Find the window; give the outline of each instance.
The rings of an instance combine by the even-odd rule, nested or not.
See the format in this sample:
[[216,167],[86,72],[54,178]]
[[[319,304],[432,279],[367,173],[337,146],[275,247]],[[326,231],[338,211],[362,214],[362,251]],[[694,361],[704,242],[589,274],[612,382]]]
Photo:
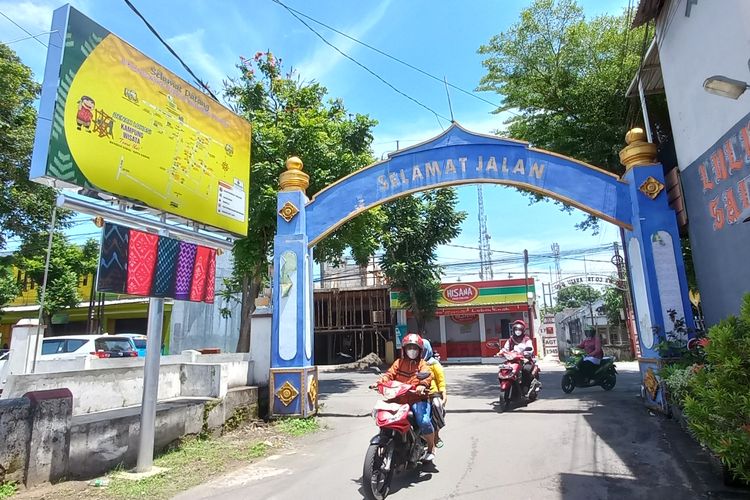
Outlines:
[[64,351],[70,353],[75,352],[80,348],[87,343],[87,340],[81,339],[71,339],[67,341],[66,350]]
[[146,349],[146,339],[133,339],[135,345],[137,349]]
[[42,350],[42,355],[50,354],[54,354],[64,352],[64,346],[65,340],[52,339],[48,339],[43,341]]
[[113,351],[117,352],[128,351],[133,351],[132,346],[129,340],[125,338],[98,338],[95,342],[96,351]]

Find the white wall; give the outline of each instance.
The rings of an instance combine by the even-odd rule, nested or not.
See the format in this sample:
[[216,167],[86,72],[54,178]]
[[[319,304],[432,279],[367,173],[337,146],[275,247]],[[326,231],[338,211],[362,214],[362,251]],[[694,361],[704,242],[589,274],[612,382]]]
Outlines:
[[[92,360],[97,361],[122,361],[127,363],[111,364],[108,368],[88,369],[50,373],[40,373],[9,376],[0,399],[19,397],[30,391],[64,388],[71,389],[74,401],[73,414],[77,415],[105,410],[137,405],[141,404],[143,384],[143,358],[130,360]],[[168,356],[169,362],[161,366],[159,381],[158,400],[162,400],[183,397],[221,398],[232,388],[251,385],[253,365],[249,354],[205,355],[186,355],[180,356]],[[193,358],[199,362],[184,362]]]
[[747,65],[750,54],[750,2],[746,0],[700,0],[690,8],[690,17],[686,17],[686,0],[671,0],[662,10],[657,23],[657,37],[662,71],[679,165],[680,169],[684,169],[716,142],[720,137],[750,111],[750,92],[734,100],[709,94],[703,90],[703,80],[714,75],[722,75],[742,81],[750,81],[750,70]]
[[[170,353],[179,353],[187,349],[218,348],[223,352],[235,352],[239,335],[241,312],[240,296],[228,303],[218,297],[218,292],[224,288],[223,279],[232,276],[233,263],[231,253],[227,252],[217,258],[215,283],[217,294],[214,304],[209,304],[185,301],[174,301],[172,309],[170,324]],[[227,319],[221,316],[220,311],[223,306],[231,310],[231,315]]]
[[272,311],[270,307],[258,307],[253,315],[251,327],[251,340],[250,353],[254,361],[253,365],[252,374],[254,385],[263,386],[267,386],[269,382],[270,374],[271,339],[272,317]]

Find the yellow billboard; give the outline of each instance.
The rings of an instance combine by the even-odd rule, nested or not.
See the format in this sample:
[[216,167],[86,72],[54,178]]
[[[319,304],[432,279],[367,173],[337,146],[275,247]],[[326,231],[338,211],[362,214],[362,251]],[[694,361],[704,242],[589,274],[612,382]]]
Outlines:
[[[32,178],[41,176],[125,198],[195,221],[241,235],[246,235],[250,161],[250,124],[213,99],[69,6],[65,6],[54,13],[53,28],[66,33],[64,48],[50,46],[50,52],[56,51],[63,53],[48,55],[37,136],[32,167]],[[58,82],[47,82],[51,64],[59,64]],[[50,127],[41,127],[46,109],[51,111]],[[45,106],[44,100],[54,100],[54,106]]]

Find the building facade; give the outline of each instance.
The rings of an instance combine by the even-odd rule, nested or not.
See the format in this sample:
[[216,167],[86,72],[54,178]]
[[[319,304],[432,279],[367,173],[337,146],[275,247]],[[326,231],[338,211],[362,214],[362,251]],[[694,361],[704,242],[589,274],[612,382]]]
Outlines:
[[[528,332],[536,342],[535,327],[536,318],[535,287],[533,278],[471,282],[447,283],[441,284],[441,293],[434,319],[427,322],[423,335],[430,340],[434,350],[440,354],[441,359],[451,362],[477,362],[491,359],[499,350],[499,344],[510,336],[511,324],[517,320],[524,320],[528,327]],[[397,311],[398,330],[400,334],[417,330],[416,321],[400,304],[398,299],[399,291],[391,291],[391,307]],[[400,341],[397,337],[397,348]]]
[[[741,84],[750,80],[750,3],[745,0],[641,0],[634,21],[634,26],[649,24],[655,38],[631,87],[629,95],[640,98],[646,124],[653,129],[653,120],[647,119],[649,94],[665,93],[675,156],[687,214],[687,225],[702,309],[707,327],[730,315],[738,314],[743,294],[750,292],[750,264],[744,251],[750,246],[750,223],[742,223],[750,214],[750,93],[744,93],[735,99],[715,95],[705,90],[704,85],[711,87],[717,76],[739,80]],[[654,142],[660,143],[659,130],[651,130]]]

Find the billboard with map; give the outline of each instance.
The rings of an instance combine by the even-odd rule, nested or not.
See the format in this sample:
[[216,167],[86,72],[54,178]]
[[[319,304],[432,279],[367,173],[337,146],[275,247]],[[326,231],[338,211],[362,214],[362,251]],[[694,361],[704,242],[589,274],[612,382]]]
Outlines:
[[55,11],[43,87],[31,172],[32,180],[55,180],[56,185],[74,185],[113,195],[240,235],[246,235],[250,161],[250,124],[219,103],[71,7],[66,5]]

